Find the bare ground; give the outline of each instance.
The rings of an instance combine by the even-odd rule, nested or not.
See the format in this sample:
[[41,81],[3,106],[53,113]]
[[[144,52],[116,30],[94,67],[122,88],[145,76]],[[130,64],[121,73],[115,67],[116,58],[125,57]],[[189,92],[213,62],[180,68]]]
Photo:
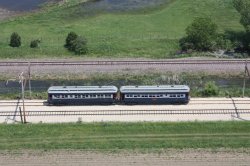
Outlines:
[[237,165],[244,166],[249,165],[250,161],[250,150],[248,149],[227,150],[223,149],[216,150],[194,149],[177,150],[173,149],[165,150],[163,152],[150,152],[146,153],[136,152],[106,152],[84,151],[62,150],[43,152],[45,151],[33,151],[27,150],[19,152],[0,152],[0,157],[1,165],[9,166],[18,165],[32,166],[49,165],[55,166],[56,165],[64,166],[69,165],[86,165],[91,166],[91,165],[114,166],[118,165],[121,166],[125,166],[134,165],[138,166],[153,165],[169,165],[202,166],[202,165],[221,166],[227,165],[228,166],[232,165],[233,166]]

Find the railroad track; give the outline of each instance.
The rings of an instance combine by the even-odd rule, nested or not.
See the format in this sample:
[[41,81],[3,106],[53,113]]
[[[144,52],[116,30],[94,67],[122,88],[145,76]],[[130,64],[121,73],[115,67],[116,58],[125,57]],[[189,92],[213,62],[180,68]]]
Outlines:
[[228,60],[219,60],[221,59],[215,60],[187,60],[178,59],[174,60],[132,60],[128,61],[124,60],[117,61],[119,60],[109,61],[106,60],[102,61],[29,61],[2,61],[0,62],[0,66],[26,66],[30,63],[31,66],[63,66],[82,65],[92,66],[103,65],[152,65],[176,65],[174,64],[182,65],[189,64],[193,65],[212,64],[210,65],[226,64],[230,65],[231,64],[245,64],[247,60],[234,60],[236,59]]
[[[229,104],[233,104],[233,102],[238,105],[250,105],[250,100],[241,100],[237,99],[232,101],[233,100],[206,100],[202,99],[204,100],[192,100],[187,104],[190,105],[204,105],[215,104],[222,105]],[[48,106],[48,105],[47,101],[43,100],[45,101],[25,101],[25,106]],[[16,102],[18,101],[0,101],[0,107],[3,106],[22,106],[22,101]],[[104,106],[102,105],[97,105],[100,106]],[[77,105],[75,106],[79,106],[81,105]],[[69,106],[71,106],[70,104]],[[86,106],[88,106],[87,104]],[[132,104],[131,106],[133,106]]]
[[[0,107],[3,106],[22,106],[22,104],[23,104],[21,100],[19,101],[0,101]],[[43,102],[39,101],[25,101],[25,106],[41,106],[48,105],[47,101],[41,101]]]
[[[236,115],[243,114],[250,114],[250,109],[236,109],[238,110],[232,109],[194,109],[190,110],[189,109],[185,110],[113,110],[93,111],[84,110],[78,111],[26,111],[26,115],[27,117],[38,116],[95,116],[97,115],[106,116],[119,115],[117,116],[132,115],[229,115],[227,114],[232,115],[238,114]],[[3,116],[20,116],[20,112],[6,111],[0,111],[0,117]]]
[[[188,103],[188,105],[209,105],[213,104],[222,105],[229,104],[233,104],[233,103],[229,101],[229,102],[222,103],[220,102],[206,102]],[[42,103],[36,102],[38,103],[25,103],[26,108],[27,107],[32,106],[49,106],[47,102]],[[18,103],[4,103],[6,104],[0,103],[0,108],[1,106],[4,107],[9,107],[18,106],[22,106],[22,105],[21,101],[20,103],[16,104]],[[235,102],[235,104],[240,105],[250,105],[250,102]],[[66,107],[72,106],[72,105],[66,105]],[[107,106],[105,105],[96,105],[99,106]],[[82,105],[75,105],[76,106],[80,106]],[[86,106],[92,106],[90,105],[85,105]],[[127,105],[130,106],[134,106],[132,105]],[[176,103],[175,107],[177,105]],[[124,104],[119,104],[122,105]],[[83,106],[84,108],[84,104]],[[125,104],[124,106],[126,106]],[[52,105],[51,107],[53,107]],[[74,107],[74,104],[73,106]]]

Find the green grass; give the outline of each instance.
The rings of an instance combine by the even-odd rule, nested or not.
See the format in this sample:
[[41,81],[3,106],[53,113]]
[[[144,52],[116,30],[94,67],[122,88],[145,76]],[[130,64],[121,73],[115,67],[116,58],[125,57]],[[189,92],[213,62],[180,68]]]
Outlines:
[[[239,22],[240,17],[233,7],[231,0],[211,0],[207,1],[201,0],[172,0],[172,2],[158,8],[128,13],[117,13],[113,14],[107,13],[99,13],[96,15],[88,17],[81,12],[77,4],[80,0],[75,0],[66,5],[50,7],[41,12],[0,23],[0,58],[28,58],[51,57],[70,57],[75,56],[63,48],[65,39],[68,32],[74,31],[80,35],[86,36],[88,40],[89,53],[87,57],[138,57],[161,58],[171,57],[179,48],[177,40],[185,35],[185,28],[192,22],[195,17],[202,16],[209,16],[218,24],[221,32],[227,30],[238,31],[242,31],[243,29]],[[21,48],[14,49],[9,47],[8,44],[10,34],[16,31],[22,36],[23,44]],[[34,39],[41,39],[42,43],[40,49],[29,49],[29,42]]]
[[112,123],[64,124],[37,124],[15,125],[0,125],[0,150],[33,149],[49,150],[52,149],[75,149],[98,150],[160,150],[170,148],[234,148],[250,148],[250,122],[238,122],[193,122],[171,123]]

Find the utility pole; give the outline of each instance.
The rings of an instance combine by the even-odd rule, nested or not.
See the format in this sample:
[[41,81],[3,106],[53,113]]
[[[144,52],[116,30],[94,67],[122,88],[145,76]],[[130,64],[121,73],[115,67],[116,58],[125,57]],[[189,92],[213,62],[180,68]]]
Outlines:
[[31,70],[30,61],[28,64],[28,72],[29,86],[29,90],[30,100],[31,98]]
[[250,75],[247,64],[248,64],[247,59],[246,60],[245,65],[244,78],[243,87],[243,92],[242,90],[243,93],[242,95],[244,99],[245,96],[245,92],[246,80],[247,74],[249,78],[250,76]]
[[24,93],[24,80],[23,71],[19,76],[20,81],[18,82],[21,83],[22,95],[23,109],[23,114],[24,118],[23,119],[24,123],[26,123],[26,117],[25,108]]

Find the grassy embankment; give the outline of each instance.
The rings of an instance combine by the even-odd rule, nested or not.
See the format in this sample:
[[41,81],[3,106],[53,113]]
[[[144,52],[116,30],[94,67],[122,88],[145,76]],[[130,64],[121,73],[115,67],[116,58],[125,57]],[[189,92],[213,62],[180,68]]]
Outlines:
[[160,123],[95,123],[83,124],[79,123],[75,124],[38,124],[16,125],[0,125],[0,150],[37,149],[43,150],[62,149],[74,149],[97,150],[104,150],[108,151],[119,150],[138,150],[147,151],[153,150],[160,151],[169,148],[233,148],[250,148],[250,122],[195,122],[167,123]]
[[[88,57],[138,57],[161,58],[171,57],[172,53],[178,50],[178,39],[184,36],[186,27],[192,22],[195,17],[200,16],[209,16],[218,24],[221,32],[226,30],[239,31],[244,30],[239,23],[239,15],[232,6],[231,0],[211,0],[207,1],[201,0],[174,0],[170,3],[166,0],[166,4],[158,8],[128,13],[99,13],[95,15],[87,16],[85,12],[78,6],[80,0],[74,0],[67,4],[56,7],[45,7],[44,11],[0,23],[0,51],[0,58],[25,58],[54,57],[70,57],[75,56],[63,48],[65,38],[68,32],[73,31],[86,37],[88,41],[89,52]],[[19,48],[10,48],[8,45],[9,37],[12,32],[17,32],[22,36],[23,45]],[[42,43],[39,49],[29,49],[30,40],[41,39]]]

